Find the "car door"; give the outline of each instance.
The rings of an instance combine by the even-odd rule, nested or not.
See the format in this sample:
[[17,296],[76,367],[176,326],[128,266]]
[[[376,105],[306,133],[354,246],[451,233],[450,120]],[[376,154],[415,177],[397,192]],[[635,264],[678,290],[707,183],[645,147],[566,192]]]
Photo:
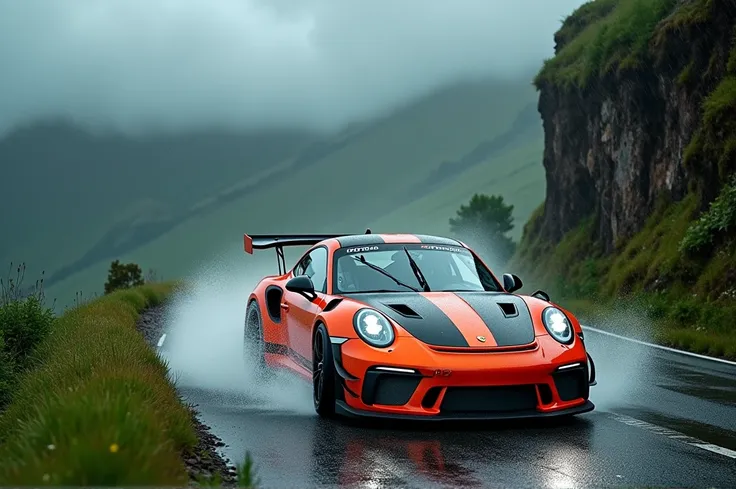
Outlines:
[[325,247],[317,247],[302,258],[293,271],[293,276],[305,275],[311,279],[314,285],[317,297],[313,302],[302,295],[294,292],[286,291],[284,296],[287,308],[289,339],[291,348],[300,356],[304,367],[311,370],[312,347],[311,342],[312,325],[316,316],[321,310],[320,304],[324,304],[324,297],[326,293],[327,275],[327,264],[328,252]]

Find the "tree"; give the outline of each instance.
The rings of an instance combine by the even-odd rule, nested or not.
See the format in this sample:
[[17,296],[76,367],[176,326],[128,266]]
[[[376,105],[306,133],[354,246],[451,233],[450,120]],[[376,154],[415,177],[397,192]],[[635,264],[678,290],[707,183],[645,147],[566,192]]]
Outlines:
[[121,264],[119,260],[115,260],[111,264],[108,274],[107,281],[104,286],[104,293],[108,294],[118,289],[123,289],[143,285],[144,283],[140,266],[134,263]]
[[490,196],[482,194],[474,194],[467,205],[462,205],[457,212],[456,217],[449,220],[451,232],[470,244],[480,252],[484,251],[492,255],[499,265],[505,265],[514,253],[516,244],[507,234],[514,228],[513,219],[513,205],[505,204],[502,196]]

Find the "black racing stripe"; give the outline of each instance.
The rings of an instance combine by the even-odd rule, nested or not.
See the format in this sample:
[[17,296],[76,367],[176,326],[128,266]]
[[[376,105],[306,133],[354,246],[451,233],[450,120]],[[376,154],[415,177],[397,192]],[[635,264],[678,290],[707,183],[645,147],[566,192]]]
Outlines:
[[[350,294],[351,299],[362,302],[378,310],[398,323],[417,339],[427,344],[436,346],[465,347],[469,346],[461,332],[448,316],[434,304],[419,293],[409,292],[394,293]],[[401,314],[387,305],[406,305],[421,317],[409,317]]]
[[418,234],[413,235],[418,238],[422,244],[428,244],[452,246],[462,246],[460,242],[456,240],[444,237],[435,236]]
[[[534,340],[534,327],[530,312],[524,300],[517,296],[510,294],[505,294],[481,292],[458,292],[455,294],[469,304],[482,319],[493,336],[498,346],[513,346],[529,344]],[[506,317],[499,303],[514,304],[518,313],[516,316]]]
[[356,235],[344,236],[336,238],[338,240],[340,247],[352,247],[357,246],[376,245],[385,244],[385,242],[379,235],[373,234],[365,234],[363,235]]

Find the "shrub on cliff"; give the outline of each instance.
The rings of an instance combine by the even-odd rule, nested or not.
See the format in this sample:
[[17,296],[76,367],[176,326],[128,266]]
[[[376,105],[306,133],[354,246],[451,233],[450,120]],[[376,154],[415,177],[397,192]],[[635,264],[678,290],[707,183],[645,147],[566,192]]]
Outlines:
[[141,267],[135,263],[121,264],[119,260],[116,260],[111,263],[108,274],[107,281],[104,286],[104,293],[108,294],[116,290],[129,288],[139,286],[144,284]]
[[733,175],[728,184],[723,187],[719,195],[711,204],[709,210],[690,226],[681,242],[680,249],[685,252],[694,253],[701,252],[709,248],[713,249],[726,234],[733,231],[736,226],[736,175]]
[[487,250],[493,254],[499,265],[505,265],[513,254],[515,250],[515,242],[507,235],[513,228],[513,205],[505,204],[502,196],[490,196],[482,194],[474,194],[467,205],[462,205],[456,214],[456,218],[449,219],[451,232],[481,250]]

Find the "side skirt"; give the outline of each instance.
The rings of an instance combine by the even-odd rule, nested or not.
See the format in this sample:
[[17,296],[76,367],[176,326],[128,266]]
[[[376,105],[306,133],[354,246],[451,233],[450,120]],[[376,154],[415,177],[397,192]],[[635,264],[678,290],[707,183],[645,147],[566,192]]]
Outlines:
[[[310,361],[292,349],[285,345],[274,343],[265,342],[265,353],[282,357],[291,360],[300,371],[296,373],[302,374],[304,373],[308,374],[308,378],[311,379],[312,373],[312,366]],[[291,368],[290,365],[279,362],[277,366],[283,366],[287,368]]]

